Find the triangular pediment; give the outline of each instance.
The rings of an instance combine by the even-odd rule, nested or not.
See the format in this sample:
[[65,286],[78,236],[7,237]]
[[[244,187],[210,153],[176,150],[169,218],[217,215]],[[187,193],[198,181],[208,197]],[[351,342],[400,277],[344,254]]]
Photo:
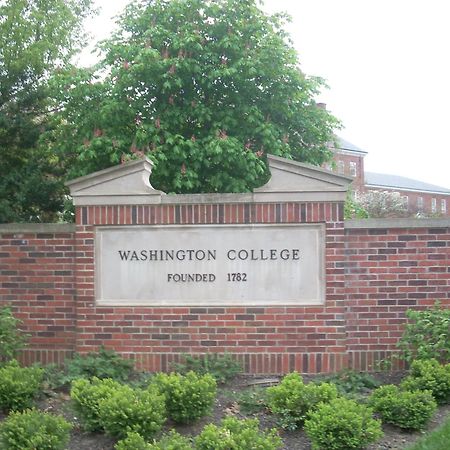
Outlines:
[[150,183],[149,178],[152,170],[153,164],[147,157],[140,160],[130,161],[122,165],[116,166],[93,173],[70,181],[66,184],[70,189],[71,194],[74,199],[74,204],[126,204],[131,202],[135,204],[146,203],[160,203],[160,198],[164,193],[153,188]]
[[263,186],[254,190],[254,192],[298,192],[313,191],[317,192],[326,191],[347,191],[349,185],[352,181],[352,178],[338,175],[328,170],[311,165],[290,160],[272,155],[268,155],[268,161],[271,177],[269,181]]
[[214,203],[245,202],[252,201],[258,203],[312,201],[320,202],[329,201],[345,201],[347,189],[352,179],[312,165],[297,162],[268,154],[268,161],[271,177],[268,183],[250,193],[234,194],[202,194],[168,195],[152,187],[149,180],[153,165],[148,158],[133,161],[96,172],[73,180],[65,184],[69,187],[75,205],[127,205],[192,203],[201,202]]

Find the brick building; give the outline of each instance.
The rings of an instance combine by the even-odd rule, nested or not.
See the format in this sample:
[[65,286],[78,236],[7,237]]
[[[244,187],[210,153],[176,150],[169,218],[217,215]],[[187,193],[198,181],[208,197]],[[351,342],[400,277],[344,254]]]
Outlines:
[[367,153],[344,139],[337,137],[337,145],[332,147],[334,155],[334,164],[327,165],[326,167],[337,172],[339,174],[349,176],[354,178],[353,187],[356,192],[379,191],[397,192],[401,195],[411,214],[415,214],[440,217],[450,217],[450,189],[409,178],[395,175],[367,172],[364,169],[364,158]]

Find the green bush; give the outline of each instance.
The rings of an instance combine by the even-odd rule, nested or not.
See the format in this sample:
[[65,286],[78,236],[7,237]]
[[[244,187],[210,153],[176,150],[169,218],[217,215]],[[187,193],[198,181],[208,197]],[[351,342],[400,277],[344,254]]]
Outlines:
[[168,416],[177,423],[187,423],[192,422],[206,415],[210,412],[216,397],[216,381],[210,374],[198,375],[193,372],[189,372],[185,375],[174,373],[169,374],[159,373],[153,379],[151,386],[155,385],[165,396]]
[[279,385],[267,389],[267,397],[268,405],[271,411],[280,417],[280,425],[284,428],[292,430],[299,428],[303,423],[306,418],[308,413],[316,407],[321,402],[326,403],[338,397],[338,392],[335,385],[327,383],[317,384],[311,383],[307,385],[303,383],[303,379],[296,371],[284,377]]
[[240,363],[236,361],[228,354],[221,355],[213,354],[208,354],[200,356],[194,356],[186,354],[184,356],[184,363],[174,363],[173,367],[175,371],[182,374],[186,374],[191,371],[192,371],[200,375],[210,374],[215,378],[218,383],[224,383],[228,380],[233,378],[242,371],[242,367]]
[[432,392],[434,398],[440,405],[450,401],[450,364],[442,365],[434,359],[429,360],[420,360],[412,362],[410,375],[403,380],[401,384],[402,389],[411,391],[416,390],[428,390]]
[[63,418],[32,409],[21,412],[12,412],[0,426],[0,448],[3,450],[61,450],[65,448],[69,440],[72,425]]
[[35,367],[20,367],[17,361],[13,360],[0,368],[0,410],[7,411],[11,410],[18,411],[31,407],[34,399],[39,392],[43,376],[43,370]]
[[168,434],[164,435],[160,440],[153,443],[147,443],[143,437],[139,433],[133,432],[129,432],[126,438],[118,442],[115,447],[115,450],[194,450],[188,438],[181,435],[174,430],[171,430]]
[[261,450],[274,450],[282,448],[282,441],[275,429],[268,431],[261,431],[259,428],[259,423],[257,419],[253,419],[239,420],[233,417],[228,417],[222,420],[220,427],[213,424],[206,425],[201,433],[195,440],[195,449],[198,450]]
[[21,321],[13,316],[11,306],[2,306],[0,309],[0,364],[1,364],[15,358],[20,349],[24,347],[29,337],[18,329]]
[[116,450],[151,450],[152,448],[151,444],[147,443],[143,437],[139,433],[135,432],[129,432],[125,438],[117,442],[114,448]]
[[310,413],[308,418],[305,422],[304,430],[311,441],[313,450],[344,450],[359,449],[363,448],[369,444],[375,442],[382,437],[381,421],[373,419],[371,409],[357,403],[355,401],[343,398],[337,398],[326,404],[322,402],[314,411]]
[[95,377],[101,379],[109,378],[118,381],[127,382],[133,372],[134,365],[133,360],[125,359],[112,350],[107,350],[102,346],[98,353],[89,353],[86,355],[75,354],[74,358],[67,363],[66,369],[67,373],[66,377],[66,381],[70,382],[76,379],[83,378],[90,378]]
[[71,391],[71,397],[75,411],[78,413],[85,429],[89,431],[95,431],[102,430],[103,426],[100,417],[100,402],[111,396],[116,390],[121,388],[122,384],[110,379],[99,379],[94,377],[93,380],[81,379],[73,381]]
[[380,416],[383,421],[397,426],[401,428],[419,430],[423,428],[429,421],[432,417],[436,410],[437,405],[430,391],[402,391],[397,386],[391,385],[386,385],[379,388],[373,392],[369,399],[369,404]]
[[154,443],[150,445],[149,450],[194,450],[190,439],[186,437],[181,435],[172,429],[169,433],[162,437],[159,441]]
[[416,359],[436,359],[441,362],[446,362],[450,360],[450,309],[440,307],[439,301],[432,308],[421,311],[409,310],[405,313],[410,322],[406,324],[404,332],[398,344],[399,347],[402,351],[403,358],[410,362]]
[[123,384],[108,397],[101,401],[99,407],[100,421],[105,431],[109,434],[118,438],[122,438],[126,436],[128,432],[137,432],[145,439],[151,439],[156,433],[160,431],[166,419],[165,397],[154,387],[150,386],[147,390],[138,389],[134,389]]

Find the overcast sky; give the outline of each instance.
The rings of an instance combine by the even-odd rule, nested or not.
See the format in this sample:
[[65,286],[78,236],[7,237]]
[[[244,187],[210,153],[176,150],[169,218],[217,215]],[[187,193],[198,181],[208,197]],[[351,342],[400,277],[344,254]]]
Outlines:
[[[345,128],[337,134],[369,153],[365,160],[366,171],[396,174],[450,188],[450,146],[447,132],[449,117],[447,110],[450,100],[450,0],[266,0],[264,9],[269,12],[282,11],[291,14],[292,22],[288,27],[303,70],[307,75],[317,75],[326,79],[330,89],[322,93],[317,100],[327,104],[327,108],[342,121]],[[86,24],[94,40],[107,37],[114,25],[113,17],[122,11],[128,0],[95,0],[101,8],[100,16]],[[85,52],[81,60],[86,63],[96,60]]]

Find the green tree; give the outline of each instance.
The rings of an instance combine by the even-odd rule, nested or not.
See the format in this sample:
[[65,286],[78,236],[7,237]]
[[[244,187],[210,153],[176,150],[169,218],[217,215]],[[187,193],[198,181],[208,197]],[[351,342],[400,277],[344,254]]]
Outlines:
[[118,163],[121,159],[146,154],[156,163],[152,178],[152,185],[166,192],[246,192],[267,180],[266,154],[270,153],[319,165],[330,157],[328,145],[339,122],[328,112],[317,106],[314,97],[325,84],[322,79],[305,75],[300,69],[297,55],[283,29],[286,19],[285,15],[266,15],[255,0],[148,0],[130,4],[119,21],[120,28],[113,37],[103,43],[104,61],[92,70],[73,69],[54,78],[55,91],[61,95],[54,98],[55,105],[63,105],[61,126],[45,137],[45,145],[62,154],[69,167],[68,177],[80,176]]
[[63,188],[61,180],[62,167],[58,159],[49,149],[37,147],[38,138],[48,125],[49,106],[47,81],[52,70],[68,61],[80,42],[82,20],[90,13],[91,0],[0,0],[0,150],[1,154],[0,175],[0,222],[23,221],[43,221],[53,219],[57,211],[61,209],[63,200]]

